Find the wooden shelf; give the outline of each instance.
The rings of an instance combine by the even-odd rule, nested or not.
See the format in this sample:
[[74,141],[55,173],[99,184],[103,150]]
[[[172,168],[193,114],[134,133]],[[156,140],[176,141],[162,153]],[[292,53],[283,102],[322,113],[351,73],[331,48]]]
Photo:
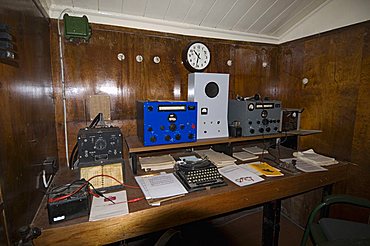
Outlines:
[[283,134],[274,134],[261,136],[243,137],[234,138],[230,137],[220,138],[202,139],[195,142],[184,143],[176,144],[161,145],[151,146],[144,146],[137,136],[130,136],[125,138],[128,148],[129,154],[136,153],[163,150],[182,148],[190,148],[192,147],[203,146],[221,144],[227,144],[241,142],[246,142],[250,141],[259,140],[279,138],[283,138],[289,136],[293,136],[297,134],[285,133]]

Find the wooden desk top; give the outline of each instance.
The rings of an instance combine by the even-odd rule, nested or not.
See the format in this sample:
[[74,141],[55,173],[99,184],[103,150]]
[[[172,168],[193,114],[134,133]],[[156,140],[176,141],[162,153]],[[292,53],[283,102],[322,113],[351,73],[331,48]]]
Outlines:
[[[98,245],[110,243],[142,235],[156,231],[222,214],[240,209],[262,204],[269,201],[285,198],[341,181],[347,178],[351,164],[345,163],[340,163],[329,167],[327,172],[305,173],[294,175],[287,174],[281,177],[267,178],[262,182],[247,187],[239,187],[229,181],[227,186],[191,193],[175,200],[164,202],[160,207],[150,207],[145,200],[129,204],[130,214],[100,221],[88,222],[87,216],[53,225],[48,225],[46,206],[46,200],[41,204],[32,226],[36,226],[42,229],[42,234],[34,241],[35,245]],[[128,199],[144,196],[140,189],[127,189]],[[134,184],[133,176],[126,166],[126,184]],[[61,174],[54,180],[58,181],[61,176],[64,178],[73,176],[69,170],[62,170]]]
[[260,136],[242,137],[234,138],[230,137],[220,138],[202,139],[195,142],[182,143],[176,144],[161,145],[153,146],[144,146],[137,136],[130,136],[125,138],[128,148],[129,153],[136,153],[153,151],[162,150],[174,149],[183,148],[188,148],[200,146],[220,144],[231,143],[242,142],[267,139],[282,138],[289,136],[293,136],[298,134],[285,133],[280,134],[275,134]]

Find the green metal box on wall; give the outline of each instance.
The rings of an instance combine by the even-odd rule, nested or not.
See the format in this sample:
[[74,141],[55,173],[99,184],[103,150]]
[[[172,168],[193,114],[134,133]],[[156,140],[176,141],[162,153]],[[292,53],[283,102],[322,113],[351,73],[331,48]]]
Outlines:
[[63,16],[64,24],[64,34],[66,39],[71,41],[75,39],[81,39],[86,42],[90,39],[91,35],[91,30],[90,26],[88,22],[88,18],[85,15],[81,17],[71,16],[70,17],[67,13]]

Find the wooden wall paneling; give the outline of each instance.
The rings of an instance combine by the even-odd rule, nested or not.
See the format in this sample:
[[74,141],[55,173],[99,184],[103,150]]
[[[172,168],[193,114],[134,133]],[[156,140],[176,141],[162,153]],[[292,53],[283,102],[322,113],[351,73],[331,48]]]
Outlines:
[[[353,175],[354,178],[347,182],[347,192],[356,196],[365,197],[370,199],[369,183],[370,179],[370,123],[370,109],[369,105],[370,91],[370,22],[368,22],[364,25],[363,40],[363,46],[361,67],[360,84],[358,87],[358,93],[356,109],[355,108],[356,114],[354,122],[354,130],[352,144],[351,161],[359,165],[358,166]],[[354,213],[354,212],[348,209],[344,211],[340,211],[339,213],[345,214],[349,213],[358,220],[366,218],[369,216],[368,211],[364,210],[359,210]]]
[[33,1],[3,1],[0,7],[0,22],[9,25],[17,47],[17,67],[0,63],[0,105],[2,112],[0,117],[2,124],[0,132],[2,146],[0,156],[0,178],[2,193],[4,201],[4,212],[7,219],[7,226],[11,242],[18,240],[17,229],[22,226],[30,224],[45,190],[40,182],[42,169],[41,164],[47,157],[57,157],[54,111],[53,90],[51,81],[49,28],[48,21],[39,10]]
[[[276,89],[278,76],[277,75],[277,46],[242,45],[238,45],[235,49],[235,93],[241,96],[252,96],[259,93],[263,98],[268,96],[271,100],[276,98]],[[262,66],[263,61],[267,63],[267,67]]]
[[[279,53],[279,80],[278,95],[282,97],[284,106],[295,107],[299,106],[305,108],[301,120],[302,129],[323,129],[323,133],[313,136],[302,137],[300,143],[300,149],[313,148],[319,152],[343,160],[349,160],[359,165],[349,182],[334,186],[334,193],[347,193],[364,197],[370,199],[368,188],[369,184],[368,141],[368,126],[366,119],[369,110],[366,102],[369,96],[369,66],[368,62],[369,52],[369,41],[368,34],[369,22],[353,26],[281,45]],[[318,190],[283,201],[283,208],[292,219],[303,226],[306,220],[308,213],[318,202],[317,197],[321,194]],[[335,215],[345,215],[354,218],[361,217],[361,212],[357,210],[339,209],[335,208],[333,211]],[[302,86],[302,80],[305,76],[310,80],[306,86]],[[300,211],[299,215],[294,211]]]
[[323,36],[316,39],[305,41],[304,74],[310,81],[302,93],[302,99],[306,109],[302,121],[302,127],[308,129],[319,129],[324,130],[322,134],[306,138],[302,138],[301,147],[306,148],[310,148],[314,147],[324,154],[330,155],[342,160],[350,160],[351,152],[351,141],[353,134],[355,113],[360,74],[362,45],[362,37],[361,28],[356,28],[347,31]]
[[[181,84],[185,82],[179,75],[177,67],[179,65],[179,57],[180,53],[178,47],[173,43],[177,43],[176,40],[169,38],[146,36],[144,45],[142,46],[147,48],[144,53],[146,60],[144,64],[145,68],[145,80],[143,84],[145,85],[145,95],[140,99],[149,100],[185,100],[186,96],[186,91],[182,91]],[[158,64],[154,63],[153,58],[155,56],[161,57],[161,62]]]
[[279,78],[278,85],[276,88],[276,95],[282,102],[283,108],[305,108],[301,101],[302,86],[303,72],[304,46],[302,42],[301,43],[297,43],[285,45],[281,45],[279,48],[279,57],[278,70]]

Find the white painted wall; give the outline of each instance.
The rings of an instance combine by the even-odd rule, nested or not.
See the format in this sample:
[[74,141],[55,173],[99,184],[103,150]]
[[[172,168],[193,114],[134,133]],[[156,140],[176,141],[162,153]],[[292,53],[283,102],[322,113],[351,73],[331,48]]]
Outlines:
[[279,43],[282,43],[300,38],[309,36],[331,30],[361,22],[365,21],[370,20],[370,0],[332,0],[319,9],[315,12],[303,19],[294,26],[284,33],[279,37]]

